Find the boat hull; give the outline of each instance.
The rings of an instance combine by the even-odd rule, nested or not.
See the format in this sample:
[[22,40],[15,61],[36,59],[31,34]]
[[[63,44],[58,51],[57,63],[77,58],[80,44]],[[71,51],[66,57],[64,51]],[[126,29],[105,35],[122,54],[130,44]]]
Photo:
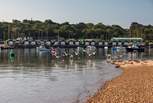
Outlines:
[[145,50],[145,48],[126,48],[126,51],[129,52],[134,52],[135,51],[140,52],[144,52]]

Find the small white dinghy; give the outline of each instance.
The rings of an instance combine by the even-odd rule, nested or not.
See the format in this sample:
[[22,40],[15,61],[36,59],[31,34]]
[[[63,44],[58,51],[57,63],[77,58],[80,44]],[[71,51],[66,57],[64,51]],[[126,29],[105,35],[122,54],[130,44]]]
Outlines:
[[50,49],[47,48],[43,45],[41,45],[38,47],[38,51],[46,52],[50,52]]

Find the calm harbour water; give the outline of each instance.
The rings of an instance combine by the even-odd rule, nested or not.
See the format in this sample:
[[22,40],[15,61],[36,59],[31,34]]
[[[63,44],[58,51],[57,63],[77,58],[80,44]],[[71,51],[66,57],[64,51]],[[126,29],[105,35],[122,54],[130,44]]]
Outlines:
[[[59,59],[52,59],[49,53],[42,53],[38,52],[34,49],[27,49],[23,50],[14,50],[16,57],[14,61],[12,63],[12,61],[8,59],[8,51],[10,50],[5,50],[0,53],[0,84],[1,82],[0,89],[0,103],[73,103],[78,100],[82,103],[84,101],[86,96],[93,95],[99,87],[103,85],[105,81],[109,80],[121,74],[121,70],[117,69],[112,65],[111,64],[107,64],[104,59],[104,54],[103,50],[99,50],[98,55],[97,53],[96,57],[90,58],[85,57],[81,58],[73,59],[67,59],[63,60]],[[151,57],[144,54],[146,58]]]

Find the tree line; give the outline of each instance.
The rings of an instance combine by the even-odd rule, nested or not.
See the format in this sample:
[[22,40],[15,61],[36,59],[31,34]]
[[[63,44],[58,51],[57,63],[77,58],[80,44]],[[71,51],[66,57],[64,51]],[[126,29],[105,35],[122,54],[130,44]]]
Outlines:
[[63,38],[66,39],[99,39],[107,41],[111,39],[113,37],[141,37],[145,39],[146,40],[153,40],[153,26],[151,25],[144,25],[134,22],[131,25],[129,29],[122,28],[121,26],[117,25],[105,25],[102,23],[92,24],[94,23],[86,23],[70,24],[69,22],[61,23],[62,24],[54,22],[51,20],[40,21],[38,20],[25,20],[21,21],[17,20],[12,20],[12,22],[0,22],[0,37],[2,40],[13,39],[20,37],[32,37],[35,39],[57,39],[58,36]]

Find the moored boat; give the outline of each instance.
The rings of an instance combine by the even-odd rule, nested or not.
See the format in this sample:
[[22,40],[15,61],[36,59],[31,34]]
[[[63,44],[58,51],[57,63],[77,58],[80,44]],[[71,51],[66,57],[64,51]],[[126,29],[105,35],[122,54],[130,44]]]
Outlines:
[[132,46],[128,46],[126,49],[127,52],[144,52],[145,50],[146,49],[142,46],[135,45],[133,44]]
[[43,45],[40,45],[38,48],[39,51],[49,52],[51,50],[47,48]]

